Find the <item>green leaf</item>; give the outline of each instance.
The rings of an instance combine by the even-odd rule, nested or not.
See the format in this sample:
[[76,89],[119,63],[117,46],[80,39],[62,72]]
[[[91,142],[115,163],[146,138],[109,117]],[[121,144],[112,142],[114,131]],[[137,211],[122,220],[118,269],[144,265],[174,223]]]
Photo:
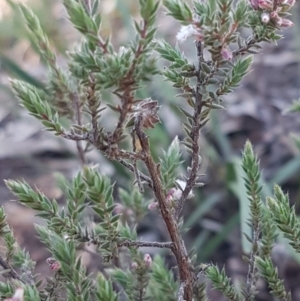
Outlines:
[[191,9],[184,1],[180,0],[164,0],[163,3],[166,8],[167,8],[168,12],[167,14],[173,17],[177,20],[183,25],[189,25],[193,19],[192,11]]
[[165,190],[167,190],[173,187],[175,187],[175,181],[178,177],[178,167],[182,164],[181,157],[180,144],[178,138],[176,136],[169,147],[167,152],[163,152],[163,156],[160,160],[161,164],[162,177],[163,183]]

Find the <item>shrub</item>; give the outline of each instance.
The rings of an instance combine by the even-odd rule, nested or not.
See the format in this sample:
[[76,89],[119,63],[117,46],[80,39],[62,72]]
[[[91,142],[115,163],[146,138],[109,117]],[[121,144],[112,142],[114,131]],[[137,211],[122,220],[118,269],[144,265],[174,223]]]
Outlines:
[[[267,281],[273,295],[282,300],[290,300],[290,295],[285,289],[270,256],[276,227],[282,231],[296,252],[300,250],[299,225],[294,209],[289,206],[288,197],[275,185],[274,194],[265,205],[261,198],[261,192],[259,163],[249,141],[245,145],[242,162],[251,215],[249,221],[253,231],[252,237],[246,237],[251,241],[252,250],[249,256],[245,256],[249,269],[245,284],[240,289],[234,286],[224,270],[213,264],[195,266],[193,254],[189,254],[182,238],[182,210],[187,199],[192,198],[194,190],[203,185],[198,172],[201,162],[199,137],[202,128],[208,123],[211,110],[224,109],[223,96],[233,91],[248,72],[252,61],[252,54],[259,52],[261,42],[276,43],[281,37],[279,29],[293,26],[287,15],[295,0],[255,0],[245,1],[221,0],[193,1],[193,9],[182,0],[163,0],[163,9],[182,25],[177,37],[179,43],[190,37],[194,37],[197,60],[197,64],[192,64],[178,47],[164,41],[155,39],[157,28],[155,24],[156,16],[161,4],[158,0],[139,0],[141,21],[134,21],[136,38],[127,45],[115,49],[109,38],[103,38],[100,33],[101,23],[101,8],[98,0],[63,0],[71,23],[82,35],[82,41],[76,49],[68,54],[68,69],[60,68],[39,21],[29,8],[22,4],[20,8],[32,35],[35,47],[49,68],[46,89],[42,90],[27,83],[15,80],[11,81],[12,89],[22,105],[50,131],[56,135],[76,142],[84,168],[67,186],[66,207],[60,209],[56,200],[49,200],[43,193],[31,188],[26,182],[7,180],[6,185],[16,196],[21,204],[37,211],[37,215],[46,222],[42,225],[35,225],[39,236],[53,256],[47,260],[50,269],[55,271],[55,276],[44,280],[37,277],[34,272],[35,263],[30,259],[30,255],[19,247],[6,221],[4,211],[0,209],[0,230],[6,246],[6,253],[0,260],[7,282],[0,284],[0,297],[15,301],[60,300],[179,300],[206,300],[207,279],[230,300],[254,300],[256,293],[256,283],[259,276]],[[177,96],[185,100],[190,109],[179,108],[185,120],[183,126],[186,134],[182,142],[176,137],[158,161],[153,158],[147,133],[159,123],[159,102],[148,97],[140,99],[137,95],[145,83],[152,80],[154,75],[162,76],[181,92]],[[86,150],[95,148],[111,161],[116,161],[132,172],[137,188],[119,191],[123,204],[115,204],[113,195],[114,185],[106,175],[100,174],[100,168],[86,163]],[[136,229],[137,223],[147,214],[148,210],[157,210],[164,222],[171,240],[164,242],[138,241]],[[88,275],[76,252],[81,244],[93,244],[104,261],[111,264],[110,269],[105,269],[95,277]],[[150,254],[142,254],[138,248],[147,246],[167,249],[175,257],[177,269],[174,273],[166,267],[161,257],[151,258]],[[182,178],[178,177],[178,170],[182,163],[182,153],[185,149],[190,155],[190,164]],[[102,113],[104,109],[111,110],[110,114],[119,116],[116,125],[112,128],[103,122]],[[96,222],[87,221],[87,208],[93,209]],[[122,218],[120,213],[125,207],[131,209],[130,219]],[[169,64],[162,69],[156,64],[157,58],[162,58]],[[150,191],[156,200],[149,203],[144,190]],[[113,101],[107,101],[104,96],[106,92],[114,96]],[[250,35],[244,36],[244,27]],[[119,267],[112,264],[119,260]]]

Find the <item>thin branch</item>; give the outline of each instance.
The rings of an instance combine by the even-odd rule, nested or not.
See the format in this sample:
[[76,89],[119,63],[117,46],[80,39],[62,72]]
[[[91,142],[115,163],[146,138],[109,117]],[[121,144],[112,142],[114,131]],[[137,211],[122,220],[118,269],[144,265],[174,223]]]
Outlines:
[[137,167],[137,163],[136,159],[133,161],[134,173],[136,180],[135,182],[137,183],[139,190],[139,191],[142,195],[144,193],[144,189],[141,179],[139,175],[139,172]]
[[[138,171],[139,176],[141,180],[145,181],[147,185],[151,188],[153,188],[152,182],[151,178],[150,178],[144,174],[142,172]],[[134,167],[133,165],[129,163],[122,159],[117,159],[117,161],[132,172],[134,173],[135,172]]]
[[90,141],[88,132],[81,135],[73,133],[67,132],[63,132],[59,134],[61,135],[60,136],[66,139],[76,141]]
[[[137,170],[135,170],[134,166],[130,163],[126,162],[125,159],[133,160],[142,159],[142,154],[140,153],[136,153],[123,150],[119,149],[114,149],[115,154],[114,155],[114,159],[132,172],[136,174],[137,171],[139,178],[143,181],[145,181],[148,186],[148,187],[152,188],[152,180],[148,176]],[[96,146],[94,143],[94,132],[92,136],[87,133],[86,133],[82,135],[77,134],[68,132],[63,132],[60,136],[64,138],[69,140],[80,141],[87,141],[91,143],[92,145]],[[107,153],[108,157],[110,157],[110,153]],[[111,152],[111,149],[107,150]]]
[[134,247],[138,248],[143,247],[150,247],[161,248],[165,248],[172,249],[173,247],[173,243],[171,242],[154,242],[136,241],[127,240],[118,244],[118,247],[124,247],[122,246],[129,247]]
[[116,154],[117,152],[117,157],[120,158],[133,160],[142,159],[142,155],[139,151],[138,153],[134,152],[127,151],[120,149],[115,149]]
[[11,270],[8,273],[9,277],[13,278],[14,279],[18,280],[23,283],[26,284],[26,282],[25,281],[21,279],[20,275],[16,272],[6,260],[0,255],[0,265],[6,270]]
[[[157,242],[137,241],[129,240],[125,240],[117,244],[118,248],[125,247],[133,247],[137,248],[144,247],[166,248],[173,250],[174,244],[171,242]],[[100,245],[105,242],[92,238],[89,234],[87,235],[80,238],[82,238],[84,242],[88,242],[92,244],[99,245]]]
[[[144,188],[142,183],[141,180],[137,166],[137,160],[135,159],[134,158],[133,163],[134,173],[139,190],[139,191],[142,195],[144,192]],[[134,131],[132,131],[131,134],[132,138],[133,150],[135,152],[137,151],[136,146],[136,139],[139,139],[136,136]]]
[[198,71],[196,93],[196,99],[194,111],[192,128],[191,130],[190,137],[193,141],[192,146],[192,156],[191,169],[189,177],[187,181],[185,189],[184,189],[180,199],[178,202],[176,213],[176,219],[178,219],[183,208],[185,202],[188,196],[195,185],[197,179],[197,175],[201,161],[200,152],[200,147],[199,143],[200,133],[201,126],[200,117],[202,110],[203,105],[202,96],[200,89],[201,84],[202,84],[200,76],[201,65],[203,60],[203,51],[201,42],[196,41],[197,54],[198,60]]
[[261,41],[259,40],[254,37],[253,37],[249,39],[245,46],[242,47],[234,51],[233,50],[232,56],[233,54],[233,58],[237,57],[237,56],[246,54],[249,49],[257,43],[258,43]]

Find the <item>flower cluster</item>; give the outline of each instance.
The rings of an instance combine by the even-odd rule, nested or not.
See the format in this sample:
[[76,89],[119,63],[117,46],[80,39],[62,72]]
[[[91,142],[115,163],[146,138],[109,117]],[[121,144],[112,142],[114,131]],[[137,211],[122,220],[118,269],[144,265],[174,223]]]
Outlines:
[[249,0],[251,5],[253,9],[258,10],[262,10],[261,19],[262,23],[268,23],[272,20],[275,24],[277,26],[281,28],[287,28],[291,27],[295,24],[294,23],[288,19],[283,17],[287,14],[286,12],[290,10],[294,5],[295,4],[295,0],[281,0],[277,1],[271,0]]

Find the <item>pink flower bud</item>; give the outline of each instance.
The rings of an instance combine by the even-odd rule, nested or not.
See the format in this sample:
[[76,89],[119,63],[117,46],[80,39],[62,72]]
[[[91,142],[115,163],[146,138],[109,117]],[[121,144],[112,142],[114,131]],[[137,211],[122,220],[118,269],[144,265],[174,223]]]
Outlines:
[[233,56],[232,55],[232,51],[226,46],[222,48],[221,53],[222,58],[226,60],[231,60]]
[[276,11],[272,11],[270,14],[271,19],[276,19],[274,20],[278,19],[279,15],[278,17],[278,12]]
[[61,266],[60,263],[53,258],[49,258],[45,261],[49,264],[49,268],[54,271],[56,271],[60,270]]
[[123,212],[125,208],[122,204],[118,203],[117,203],[114,208],[114,212],[115,214],[119,214],[123,213]]
[[271,0],[258,0],[259,4],[259,8],[265,10],[273,10],[273,1]]
[[134,270],[138,268],[138,264],[135,262],[134,261],[131,265],[131,268]]
[[168,192],[166,196],[166,200],[168,204],[169,203],[173,200],[173,196],[176,190],[175,188],[171,188]]
[[288,19],[284,18],[279,18],[276,22],[276,24],[280,27],[285,28],[289,28],[295,25],[294,24],[294,23]]
[[266,24],[269,23],[270,19],[270,14],[267,12],[265,12],[261,14],[261,21]]
[[166,199],[166,204],[169,205],[170,205],[173,199],[172,195],[170,195],[168,196],[167,194]]
[[148,206],[148,209],[151,210],[155,210],[158,206],[158,202],[152,202],[154,203],[150,203]]
[[[181,196],[182,196],[182,192],[185,188],[186,186],[186,182],[181,180],[176,180],[176,182],[180,188],[176,188],[174,187],[169,190],[166,196],[166,202],[169,203],[173,201],[177,201],[180,200]],[[194,195],[192,191],[190,191],[189,196],[188,194],[187,199],[194,197]]]
[[60,270],[61,266],[59,262],[57,262],[53,263],[51,266],[50,264],[50,269],[56,271]]
[[145,254],[144,257],[144,262],[146,266],[146,267],[150,268],[152,264],[152,259],[150,255],[149,254]]
[[180,189],[175,188],[171,188],[168,192],[166,196],[166,198],[167,202],[171,202],[173,200],[177,201],[181,198],[182,192]]

